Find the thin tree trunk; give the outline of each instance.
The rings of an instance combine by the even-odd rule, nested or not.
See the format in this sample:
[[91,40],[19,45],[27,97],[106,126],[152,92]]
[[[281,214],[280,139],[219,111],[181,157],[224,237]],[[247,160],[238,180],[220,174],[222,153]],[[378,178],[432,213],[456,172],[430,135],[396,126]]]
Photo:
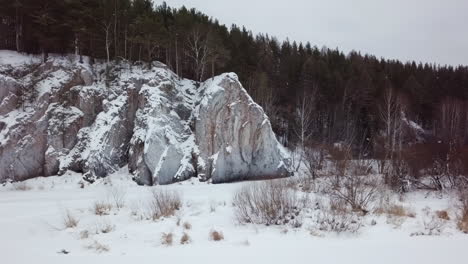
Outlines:
[[19,52],[21,51],[20,40],[21,42],[22,23],[21,20],[22,20],[19,15],[19,7],[16,7],[16,20],[15,24],[16,42],[16,51]]
[[175,43],[175,56],[176,62],[175,60],[176,66],[176,73],[179,77],[180,76],[179,73],[179,66],[178,49],[178,34],[176,34]]
[[118,50],[117,35],[117,0],[114,0],[114,58],[117,58],[118,54]]

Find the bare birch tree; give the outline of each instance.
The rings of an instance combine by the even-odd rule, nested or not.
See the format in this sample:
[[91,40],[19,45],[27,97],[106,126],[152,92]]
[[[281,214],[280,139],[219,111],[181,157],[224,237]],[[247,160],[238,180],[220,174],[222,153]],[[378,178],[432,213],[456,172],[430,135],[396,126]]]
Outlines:
[[295,112],[295,120],[294,133],[299,142],[299,154],[297,162],[295,165],[295,170],[298,171],[304,155],[306,142],[309,140],[313,133],[313,126],[314,118],[313,114],[315,107],[315,95],[317,90],[315,86],[311,93],[306,93],[304,89],[302,96],[298,100],[297,106]]
[[401,157],[403,146],[403,129],[405,114],[405,104],[402,95],[398,94],[393,88],[389,87],[384,92],[382,103],[379,106],[379,116],[383,126],[382,136],[383,140],[383,150],[384,154],[380,161],[380,172],[384,174],[387,182],[393,179],[388,178],[392,175],[399,177],[403,174],[402,168],[403,164],[400,162],[404,162]]
[[195,79],[201,82],[203,77],[209,53],[208,40],[208,36],[209,32],[205,33],[201,26],[195,26],[189,34],[187,42],[188,49],[187,56],[192,60],[194,65]]

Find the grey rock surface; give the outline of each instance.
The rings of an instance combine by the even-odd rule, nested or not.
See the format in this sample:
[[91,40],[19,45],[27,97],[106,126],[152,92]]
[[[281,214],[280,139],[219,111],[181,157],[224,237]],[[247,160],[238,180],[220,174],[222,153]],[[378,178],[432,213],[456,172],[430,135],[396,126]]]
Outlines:
[[149,185],[173,183],[195,177],[217,183],[233,181],[291,176],[289,156],[276,139],[267,116],[263,111],[250,97],[240,83],[235,74],[224,74],[197,85],[194,81],[181,79],[161,63],[154,63],[151,67],[121,63],[108,66],[101,64],[77,63],[67,58],[52,56],[48,63],[22,64],[20,70],[12,71],[12,65],[0,65],[0,180],[20,180],[40,176],[59,175],[71,170],[83,173],[85,179],[92,181],[99,177],[104,177],[127,165],[137,183]]

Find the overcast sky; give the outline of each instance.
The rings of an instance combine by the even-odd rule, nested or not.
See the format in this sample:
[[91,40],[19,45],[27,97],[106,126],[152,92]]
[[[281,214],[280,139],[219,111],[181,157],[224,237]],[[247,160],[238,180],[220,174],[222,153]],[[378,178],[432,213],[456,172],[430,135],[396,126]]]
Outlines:
[[[261,32],[276,36],[281,40],[287,37],[291,40],[306,42],[310,41],[312,45],[320,47],[324,45],[331,48],[338,48],[346,53],[355,50],[390,59],[413,60],[440,64],[461,65],[468,65],[468,0],[284,0],[280,1],[272,0],[165,0],[170,7],[193,7],[229,26],[234,23],[240,26],[244,25],[255,33]],[[156,3],[163,3],[157,0]]]

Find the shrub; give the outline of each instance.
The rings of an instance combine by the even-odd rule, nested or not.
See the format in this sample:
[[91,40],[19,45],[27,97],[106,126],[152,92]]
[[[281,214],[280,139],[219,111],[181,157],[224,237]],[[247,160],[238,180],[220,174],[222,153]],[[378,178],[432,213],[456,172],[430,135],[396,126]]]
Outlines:
[[440,211],[436,211],[436,214],[439,219],[448,220],[450,220],[450,218],[447,211],[446,210],[442,210]]
[[63,218],[63,223],[66,229],[67,228],[73,228],[77,226],[79,221],[78,219],[73,216],[69,210],[67,210]]
[[127,194],[126,189],[122,188],[124,187],[114,186],[110,186],[112,187],[109,187],[107,192],[109,197],[113,202],[115,207],[119,209],[124,207],[125,204],[126,192]]
[[170,246],[173,244],[173,233],[162,233],[161,240],[161,242],[163,245]]
[[245,185],[237,191],[233,199],[233,204],[235,208],[235,213],[237,218],[240,223],[249,223],[270,225],[275,224],[286,224],[295,219],[300,214],[300,205],[295,191],[287,188],[284,181],[268,181],[264,182],[258,182]]
[[365,214],[368,212],[367,208],[370,203],[375,200],[377,188],[376,182],[369,177],[365,176],[349,176],[351,177],[346,177],[337,185],[332,189],[332,196],[344,202],[350,206],[355,211],[359,211]]
[[180,244],[189,244],[191,240],[189,235],[187,233],[183,233],[183,236],[181,237]]
[[85,230],[81,231],[79,235],[80,235],[80,239],[85,239],[89,238],[89,234],[90,235],[88,230]]
[[110,250],[109,246],[102,244],[95,240],[93,243],[85,247],[90,250],[94,250],[98,253],[101,253],[110,251]]
[[[360,217],[353,213],[348,211],[341,207],[334,207],[332,201],[329,208],[323,208],[318,215],[316,219],[317,227],[319,231],[326,232],[342,233],[345,232],[351,233],[355,233],[359,230],[362,225]],[[311,230],[311,234],[316,234],[315,230]]]
[[176,211],[180,209],[182,204],[182,200],[180,194],[174,191],[161,190],[157,189],[153,189],[152,194],[152,198],[149,207],[150,212],[152,220],[157,220],[162,217],[166,217],[173,216]]
[[224,236],[222,232],[220,231],[212,230],[211,232],[210,230],[209,237],[210,235],[210,240],[215,241],[219,241],[224,240]]
[[109,215],[111,210],[112,210],[112,205],[109,203],[104,202],[100,201],[96,201],[93,206],[93,210],[95,214],[101,216],[105,215]]
[[461,214],[459,217],[457,225],[460,230],[465,233],[468,233],[468,189],[467,191],[466,189],[459,192],[459,197],[461,204]]
[[25,182],[16,182],[12,184],[12,188],[17,191],[27,191],[33,189]]
[[193,227],[192,226],[190,223],[186,222],[185,221],[183,225],[184,229],[189,230]]
[[423,225],[424,223],[424,228],[426,231],[425,235],[437,235],[441,234],[445,225],[445,221],[444,221],[440,218],[433,215],[430,219],[426,220],[424,220]]
[[105,233],[109,233],[115,230],[115,226],[111,224],[111,223],[107,221],[104,221],[97,224],[96,225],[96,234],[102,233],[107,234]]
[[415,213],[411,211],[411,210],[401,205],[391,204],[390,203],[377,208],[374,212],[377,214],[385,214],[389,216],[398,217],[409,217],[413,218],[415,217]]

